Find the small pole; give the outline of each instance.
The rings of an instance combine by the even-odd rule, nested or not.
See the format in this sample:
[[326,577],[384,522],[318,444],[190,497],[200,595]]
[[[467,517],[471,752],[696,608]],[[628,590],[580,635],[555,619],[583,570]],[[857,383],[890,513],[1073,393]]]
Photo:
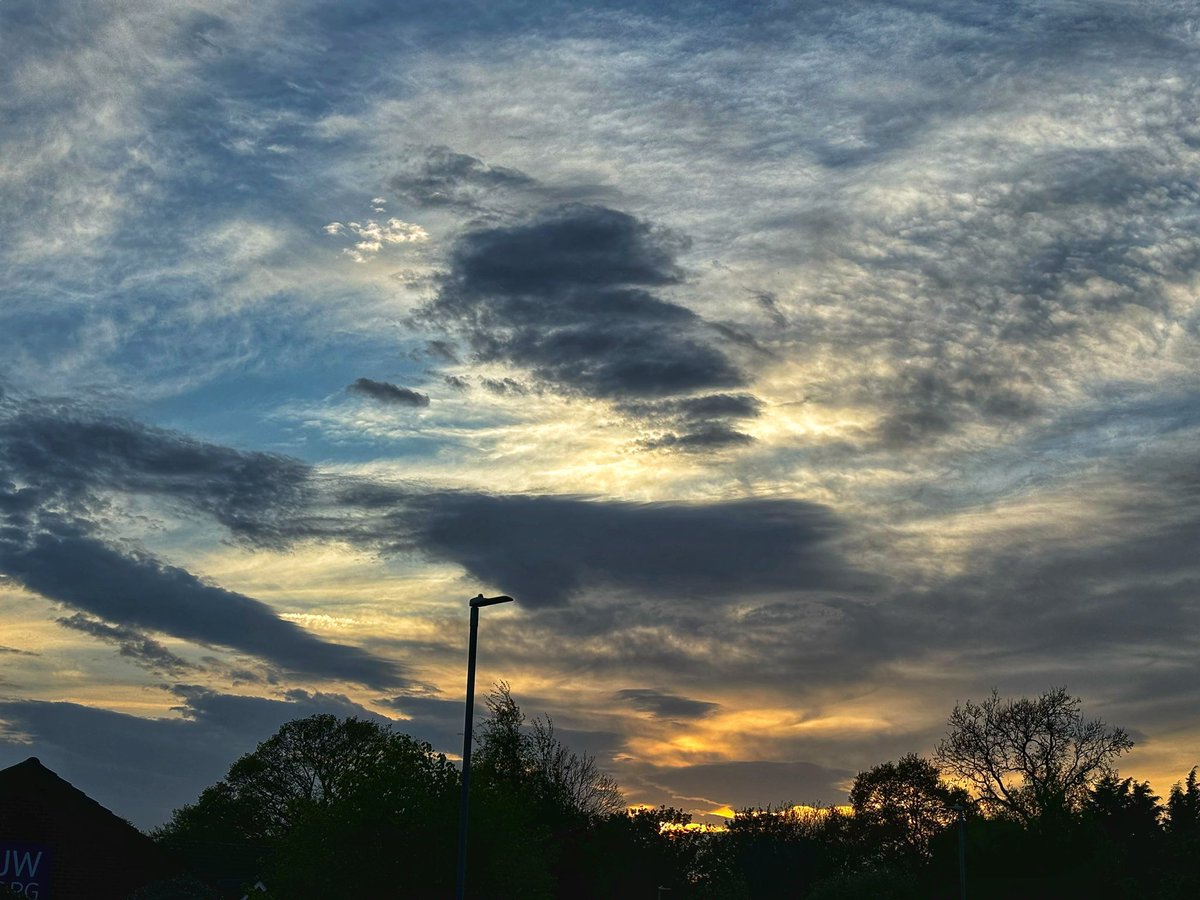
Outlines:
[[472,604],[470,610],[470,630],[466,693],[466,707],[464,729],[463,763],[461,783],[459,818],[456,889],[456,900],[464,900],[465,889],[470,777],[474,692],[479,614],[478,606]]
[[474,692],[479,614],[479,607],[513,602],[513,597],[503,596],[484,598],[482,593],[469,601],[470,611],[470,627],[464,732],[463,764],[460,799],[456,885],[456,900],[464,900],[468,841],[469,794],[471,762]]
[[958,815],[958,845],[960,900],[966,900],[967,895],[966,888],[965,826],[966,822],[965,809],[962,805],[955,807]]

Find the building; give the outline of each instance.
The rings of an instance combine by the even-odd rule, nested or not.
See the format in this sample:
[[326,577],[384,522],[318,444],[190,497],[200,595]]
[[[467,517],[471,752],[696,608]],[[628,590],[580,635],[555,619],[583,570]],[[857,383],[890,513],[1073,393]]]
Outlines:
[[4,891],[33,900],[124,900],[145,886],[181,875],[184,868],[141,832],[41,764],[35,756],[0,771],[0,896]]

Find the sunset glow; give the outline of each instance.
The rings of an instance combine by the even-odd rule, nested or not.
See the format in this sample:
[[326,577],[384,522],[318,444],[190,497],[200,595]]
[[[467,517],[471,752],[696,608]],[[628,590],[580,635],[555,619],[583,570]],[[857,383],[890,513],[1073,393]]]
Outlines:
[[155,826],[288,720],[323,711],[387,721],[456,758],[461,750],[469,598],[481,592],[517,598],[481,616],[478,698],[503,679],[527,716],[549,715],[564,742],[614,774],[628,803],[683,808],[701,829],[748,807],[842,808],[855,773],[907,753],[931,754],[957,701],[1067,687],[1089,715],[1126,728],[1136,743],[1120,769],[1164,794],[1200,760],[1200,467],[1199,36],[1188,4],[930,4],[478,3],[361,8],[333,2],[17,3],[0,5],[6,96],[0,159],[0,766],[34,756],[140,827]]

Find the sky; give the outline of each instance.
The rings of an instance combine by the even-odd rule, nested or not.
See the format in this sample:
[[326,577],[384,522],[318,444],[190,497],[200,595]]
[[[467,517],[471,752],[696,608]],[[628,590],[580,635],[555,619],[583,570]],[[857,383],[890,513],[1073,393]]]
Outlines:
[[1194,2],[911,0],[907,2],[288,2],[7,0],[0,11],[0,765],[33,756],[141,828],[159,824],[285,721],[320,711],[387,721],[450,754],[460,752],[469,597],[506,593],[518,602],[482,610],[478,685],[506,680],[527,715],[548,714],[567,744],[596,755],[635,803],[672,804],[702,817],[761,803],[842,803],[854,773],[909,752],[931,754],[957,701],[1069,689],[1088,715],[1125,728],[1137,743],[1119,767],[1164,794],[1200,760],[1200,23]]

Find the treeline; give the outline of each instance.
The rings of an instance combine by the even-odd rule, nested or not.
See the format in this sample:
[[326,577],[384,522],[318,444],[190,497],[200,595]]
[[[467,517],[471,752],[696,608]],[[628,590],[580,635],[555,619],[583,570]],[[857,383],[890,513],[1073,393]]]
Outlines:
[[[959,897],[961,858],[971,900],[1089,896],[1115,898],[1192,898],[1200,896],[1200,786],[1195,768],[1161,801],[1146,783],[1118,777],[1112,763],[1133,744],[1122,730],[1082,718],[1079,701],[1058,688],[1035,699],[1003,700],[997,696],[956,707],[933,760],[911,754],[864,771],[854,779],[848,808],[781,807],[739,810],[722,832],[691,827],[689,814],[672,808],[626,810],[617,784],[588,755],[574,753],[556,737],[549,717],[528,723],[503,683],[490,696],[473,758],[468,896],[474,898],[747,898],[934,900]],[[426,744],[371,722],[320,715],[288,723],[152,836],[188,861],[199,878],[145,891],[138,899],[237,896],[256,881],[269,887],[255,899],[453,897],[459,780],[458,768]]]

